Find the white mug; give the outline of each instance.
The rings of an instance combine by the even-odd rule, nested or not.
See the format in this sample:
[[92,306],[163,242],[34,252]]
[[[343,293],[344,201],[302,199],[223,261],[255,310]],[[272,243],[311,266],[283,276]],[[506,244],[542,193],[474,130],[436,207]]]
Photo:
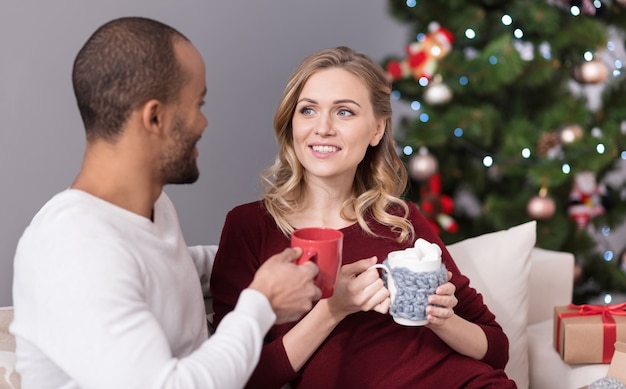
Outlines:
[[383,263],[374,265],[369,268],[378,268],[386,272],[386,285],[390,293],[391,304],[390,313],[396,323],[408,326],[420,326],[428,323],[425,310],[428,303],[428,296],[435,293],[436,288],[447,281],[447,271],[441,260],[441,250],[439,246],[428,242],[421,238],[416,241],[414,248],[390,252]]

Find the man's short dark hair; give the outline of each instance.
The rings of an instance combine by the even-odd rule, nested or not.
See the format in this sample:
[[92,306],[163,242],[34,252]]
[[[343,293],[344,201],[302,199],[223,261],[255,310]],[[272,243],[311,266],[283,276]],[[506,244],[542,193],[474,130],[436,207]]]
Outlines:
[[167,103],[176,98],[184,82],[185,76],[174,52],[174,43],[179,39],[189,41],[186,37],[175,29],[158,21],[139,17],[126,17],[113,20],[103,25],[95,31],[80,50],[74,62],[72,77],[74,90],[81,116],[89,139],[101,138],[113,141],[134,108],[152,99]]

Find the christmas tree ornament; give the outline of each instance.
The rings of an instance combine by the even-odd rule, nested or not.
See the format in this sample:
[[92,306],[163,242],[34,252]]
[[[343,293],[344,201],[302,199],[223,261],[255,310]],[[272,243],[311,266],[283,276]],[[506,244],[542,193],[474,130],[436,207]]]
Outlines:
[[549,159],[553,159],[560,153],[561,149],[561,142],[559,134],[555,132],[544,132],[540,137],[538,141],[537,148],[538,155]]
[[576,262],[574,266],[574,283],[577,284],[583,279],[583,275],[584,275],[582,266],[580,263]]
[[424,101],[430,105],[441,105],[447,103],[451,100],[452,96],[452,92],[446,84],[441,81],[441,75],[436,75],[434,79],[426,88],[423,95]]
[[426,147],[420,147],[418,153],[410,158],[409,163],[409,172],[412,178],[418,181],[423,181],[429,178],[438,171],[438,162],[436,158],[430,153]]
[[440,173],[435,173],[430,177],[426,183],[421,186],[420,193],[420,200],[419,207],[423,215],[429,222],[434,231],[438,234],[443,230],[450,233],[454,233],[458,231],[458,224],[451,216],[454,209],[454,203],[452,198],[441,193],[441,178]]
[[574,79],[580,83],[587,84],[596,84],[604,82],[608,76],[609,72],[607,67],[602,61],[596,60],[592,60],[590,61],[586,61],[574,68],[573,75]]
[[512,43],[514,47],[519,54],[521,59],[525,61],[532,61],[534,58],[534,54],[535,50],[533,42],[528,42],[521,40],[516,40]]
[[605,186],[596,184],[596,178],[593,172],[589,171],[585,171],[575,175],[574,182],[569,198],[568,214],[571,219],[576,222],[579,229],[584,229],[592,218],[604,213],[605,209],[604,205],[608,200]]
[[392,80],[397,80],[405,78],[412,77],[416,80],[424,77],[430,80],[433,76],[439,60],[446,56],[452,48],[454,38],[450,30],[442,27],[436,22],[431,22],[428,27],[429,33],[425,35],[424,39],[411,43],[406,46],[406,58],[400,61],[396,60],[392,60],[387,63],[386,69]]
[[591,135],[595,138],[599,139],[603,138],[603,134],[602,130],[598,127],[595,127],[591,129]]
[[547,187],[542,187],[538,195],[531,198],[527,204],[526,210],[529,216],[535,219],[540,220],[546,220],[550,218],[554,215],[556,209],[556,205],[554,199],[547,194]]
[[577,124],[569,124],[562,127],[559,132],[560,140],[565,144],[569,143],[573,143],[574,141],[579,140],[583,137],[583,130],[581,126]]

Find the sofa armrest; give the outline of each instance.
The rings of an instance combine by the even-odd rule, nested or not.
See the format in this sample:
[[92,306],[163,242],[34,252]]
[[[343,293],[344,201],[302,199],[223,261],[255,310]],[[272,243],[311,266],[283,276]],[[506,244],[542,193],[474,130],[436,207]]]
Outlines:
[[571,253],[548,250],[534,247],[530,256],[531,266],[529,280],[529,305],[528,326],[546,320],[552,319],[554,314],[554,306],[570,304],[572,300],[574,272],[574,257]]

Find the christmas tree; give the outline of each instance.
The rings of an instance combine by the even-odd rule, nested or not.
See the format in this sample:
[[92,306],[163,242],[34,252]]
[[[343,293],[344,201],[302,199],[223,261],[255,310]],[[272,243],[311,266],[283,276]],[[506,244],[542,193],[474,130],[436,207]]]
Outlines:
[[511,227],[533,219],[537,221],[537,247],[574,253],[579,272],[575,284],[574,303],[581,303],[602,293],[626,291],[626,274],[620,267],[621,248],[606,248],[599,242],[624,222],[626,186],[622,180],[616,183],[605,180],[626,156],[626,87],[620,55],[623,51],[623,36],[626,25],[626,0],[567,1],[521,0],[447,0],[441,1],[389,0],[389,9],[392,15],[411,29],[405,52],[389,54],[382,64],[393,81],[393,97],[410,104],[416,114],[402,117],[396,130],[398,146],[412,177],[407,197],[416,203],[448,244],[470,237]]

